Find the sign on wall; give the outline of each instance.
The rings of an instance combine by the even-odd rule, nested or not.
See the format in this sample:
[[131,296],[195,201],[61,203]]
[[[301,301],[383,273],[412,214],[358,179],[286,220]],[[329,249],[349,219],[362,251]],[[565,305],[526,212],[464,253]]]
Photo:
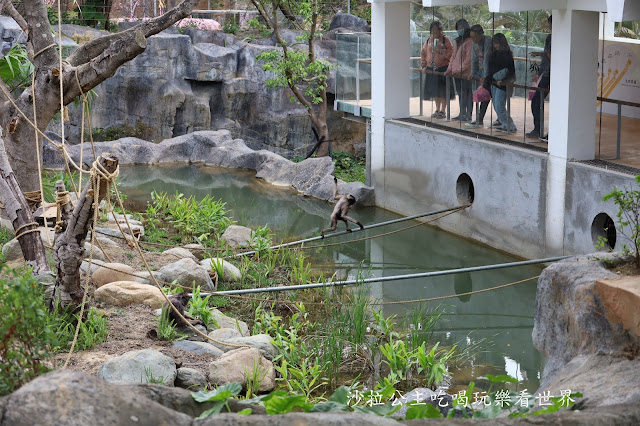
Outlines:
[[[597,93],[600,97],[630,102],[640,103],[640,44],[615,40],[605,40],[604,45],[604,57],[602,53],[603,45],[600,41],[599,56],[600,62],[598,72]],[[623,116],[636,118],[640,119],[640,109],[623,105],[622,110]],[[604,103],[603,112],[617,115],[617,104]],[[598,110],[600,110],[600,102],[598,102]]]

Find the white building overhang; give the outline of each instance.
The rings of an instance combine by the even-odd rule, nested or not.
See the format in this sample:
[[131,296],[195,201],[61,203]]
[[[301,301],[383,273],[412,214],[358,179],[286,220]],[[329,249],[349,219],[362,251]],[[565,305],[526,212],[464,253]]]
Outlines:
[[[555,10],[576,10],[602,12],[607,12],[610,21],[616,22],[627,21],[640,20],[640,1],[636,0],[537,0],[533,2],[529,0],[422,0],[423,7],[449,6],[488,4],[490,12],[516,12],[532,10],[550,9]],[[368,0],[373,3],[382,2],[404,1],[402,0]]]

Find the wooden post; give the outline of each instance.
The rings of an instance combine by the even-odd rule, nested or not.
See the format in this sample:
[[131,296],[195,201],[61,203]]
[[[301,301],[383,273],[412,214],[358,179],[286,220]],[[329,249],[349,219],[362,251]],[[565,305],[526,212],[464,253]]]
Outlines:
[[44,245],[36,223],[30,209],[27,201],[19,186],[14,173],[8,161],[0,128],[0,199],[4,204],[5,211],[11,221],[23,254],[26,264],[32,268],[34,275],[39,275],[51,272],[50,271],[46,258]]
[[[97,204],[107,195],[108,182],[103,178],[100,179],[100,187],[96,188],[97,177],[92,176],[82,192],[76,205],[67,222],[64,232],[57,236],[54,248],[54,259],[58,271],[56,283],[56,296],[63,305],[70,303],[80,304],[83,292],[80,282],[80,275],[79,270],[82,260],[84,245],[90,225],[94,222],[94,195],[97,188],[99,190]],[[97,161],[107,173],[111,174],[117,169],[118,159],[109,153],[103,153]]]

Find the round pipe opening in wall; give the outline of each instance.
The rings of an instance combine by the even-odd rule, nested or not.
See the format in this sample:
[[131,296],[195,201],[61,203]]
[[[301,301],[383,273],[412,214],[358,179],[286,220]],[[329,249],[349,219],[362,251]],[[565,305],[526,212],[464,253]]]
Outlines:
[[474,201],[474,187],[473,182],[469,175],[463,172],[457,179],[456,188],[456,192],[457,198],[460,204],[472,204]]
[[600,241],[604,240],[604,250],[613,250],[615,247],[617,234],[615,224],[612,218],[607,213],[599,213],[594,219],[592,223],[591,230],[592,241],[595,247],[601,246]]

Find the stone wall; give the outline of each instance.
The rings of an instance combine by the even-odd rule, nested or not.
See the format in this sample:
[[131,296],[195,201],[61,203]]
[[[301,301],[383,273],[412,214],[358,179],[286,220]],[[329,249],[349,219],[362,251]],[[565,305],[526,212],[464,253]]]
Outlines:
[[[173,27],[148,39],[147,50],[118,69],[115,75],[94,89],[98,96],[92,100],[91,119],[93,128],[138,128],[141,137],[155,142],[200,130],[228,129],[235,137],[243,139],[251,149],[266,149],[286,157],[305,156],[315,142],[306,110],[293,100],[290,89],[268,89],[266,82],[270,75],[262,69],[262,63],[256,59],[261,53],[276,48],[273,37],[248,42],[230,34],[187,28],[181,34]],[[330,139],[342,150],[353,151],[353,145],[365,142],[365,124],[342,120],[342,113],[333,111],[334,94],[328,93]],[[335,33],[344,29],[334,29],[317,42],[317,56],[335,63],[336,47]],[[66,127],[65,133],[72,143],[80,140],[81,116],[79,107],[70,106],[71,120]],[[283,37],[293,44],[298,34],[284,29]],[[333,92],[335,85],[335,70],[330,75],[328,90]],[[74,31],[74,26],[66,26],[66,31]]]

